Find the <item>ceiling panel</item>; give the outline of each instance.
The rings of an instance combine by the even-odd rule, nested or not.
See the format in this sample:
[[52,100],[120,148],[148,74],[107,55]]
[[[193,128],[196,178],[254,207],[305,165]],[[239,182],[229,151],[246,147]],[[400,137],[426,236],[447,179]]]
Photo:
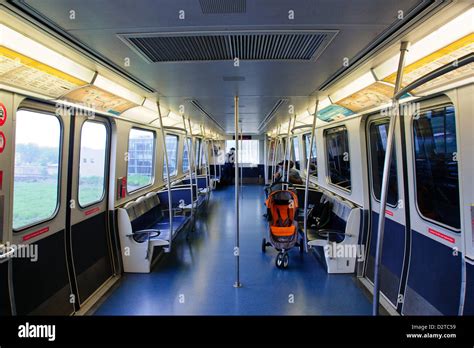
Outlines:
[[[246,132],[258,132],[258,126],[275,103],[282,98],[288,98],[294,101],[296,113],[308,108],[314,103],[309,95],[342,66],[344,58],[351,59],[398,20],[399,11],[406,13],[422,0],[405,0],[391,1],[369,0],[348,1],[342,0],[245,0],[245,11],[226,11],[232,13],[215,13],[204,11],[199,0],[171,0],[167,1],[145,0],[67,0],[25,0],[26,4],[72,36],[154,89],[174,109],[191,99],[198,100],[209,113],[229,132],[233,130],[232,104],[234,95],[240,95],[242,103],[246,105],[241,114]],[[120,35],[133,35],[151,33],[179,34],[247,31],[251,32],[260,31],[317,31],[331,30],[339,32],[317,59],[308,61],[273,61],[244,60],[236,67],[233,60],[188,62],[164,62],[150,63],[120,39]],[[286,111],[280,111],[276,116],[287,116]],[[289,11],[293,11],[294,19],[289,19]],[[128,57],[131,66],[125,65]]]

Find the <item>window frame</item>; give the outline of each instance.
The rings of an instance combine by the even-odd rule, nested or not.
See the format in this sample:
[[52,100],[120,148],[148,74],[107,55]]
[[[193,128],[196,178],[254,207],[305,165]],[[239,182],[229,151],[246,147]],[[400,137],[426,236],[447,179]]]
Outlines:
[[[204,141],[204,147],[202,141],[201,143],[200,162],[200,166],[207,167],[208,163],[207,162],[207,156],[206,152],[207,148],[206,141]],[[206,161],[206,163],[203,162]]]
[[132,126],[129,130],[128,135],[127,150],[127,154],[131,153],[130,152],[130,134],[133,129],[137,130],[149,132],[153,134],[153,146],[152,157],[151,182],[147,185],[138,188],[130,191],[128,190],[129,166],[129,161],[127,161],[127,168],[126,172],[127,184],[126,186],[127,194],[135,193],[141,190],[151,186],[154,185],[155,181],[156,153],[156,131],[145,128],[138,127]]
[[[374,182],[373,177],[373,164],[371,142],[372,138],[370,129],[372,125],[376,125],[387,124],[389,123],[389,118],[383,117],[378,119],[369,120],[367,127],[368,141],[367,145],[368,155],[369,168],[370,172],[370,189],[372,198],[377,202],[380,203],[380,199],[375,196]],[[400,191],[398,167],[398,162],[396,162],[396,176],[397,192],[397,196],[396,203],[392,204],[388,202],[388,194],[387,197],[387,203],[386,201],[387,206],[394,208],[398,207],[398,203],[400,199]],[[393,144],[393,156],[397,159],[396,141]]]
[[193,153],[195,164],[196,169],[200,169],[201,165],[201,155],[202,139],[197,137],[195,138],[194,155]]
[[[350,143],[350,139],[349,132],[346,125],[342,124],[343,125],[338,125],[333,127],[324,129],[323,134],[324,141],[325,145],[326,163],[326,182],[330,185],[343,191],[350,194],[352,193],[352,171],[350,163],[351,158]],[[349,168],[350,173],[349,177],[351,184],[349,189],[343,187],[331,182],[330,168],[329,161],[329,152],[327,135],[330,134],[337,133],[339,129],[343,131],[347,134],[347,142],[349,153]]]
[[[108,174],[107,169],[109,161],[110,147],[110,129],[106,121],[94,120],[90,120],[88,119],[83,122],[81,126],[79,145],[79,163],[78,170],[77,193],[76,191],[78,204],[81,209],[85,209],[93,205],[103,202],[106,196],[107,188]],[[106,135],[105,148],[104,169],[104,173],[103,192],[100,200],[95,201],[86,205],[81,205],[79,196],[80,178],[80,170],[81,164],[80,157],[81,159],[82,139],[82,132],[84,126],[87,122],[101,124],[105,127]],[[127,165],[127,183],[128,181],[128,163]]]
[[[260,148],[261,142],[260,144],[261,139],[242,139],[244,140],[238,139],[239,145],[239,149],[240,153],[239,158],[239,166],[248,165],[246,166],[250,168],[257,167],[261,165],[260,158],[261,152]],[[248,144],[249,141],[251,145],[252,144],[256,144],[256,150],[258,154],[256,157],[256,162],[248,161],[244,161],[243,156],[244,158],[244,144]],[[233,139],[229,139],[225,140],[225,152],[228,153],[228,152],[232,146],[228,148],[228,142],[234,142],[233,148],[234,147],[236,147],[236,141]]]
[[[419,207],[418,200],[418,196],[416,168],[416,159],[414,125],[415,120],[413,116],[414,115],[410,115],[410,125],[411,145],[412,157],[413,155],[412,167],[414,195],[414,204],[418,215],[420,219],[424,221],[446,229],[454,233],[461,234],[462,230],[462,203],[460,193],[460,180],[459,176],[460,170],[459,165],[459,161],[457,161],[458,169],[458,195],[459,207],[460,227],[456,228],[452,226],[447,225],[439,221],[434,220],[424,216],[421,211]],[[459,154],[458,139],[458,129],[456,113],[456,109],[454,103],[450,102],[444,103],[431,105],[421,109],[419,112],[420,119],[424,113],[438,109],[450,107],[454,108],[454,116],[455,122],[454,122],[456,134],[456,150]]]
[[[312,138],[311,137],[311,131],[310,133],[306,133],[302,134],[302,141],[304,145],[304,152],[305,170],[306,170],[308,162],[308,160],[311,164],[311,158],[309,158],[309,155],[308,150],[306,147],[306,138]],[[318,173],[318,159],[317,152],[316,135],[316,131],[314,134],[313,147],[315,147],[316,169],[316,173]],[[311,174],[310,177],[318,178],[318,175]],[[311,139],[310,139],[309,146],[311,146]]]
[[[168,136],[176,138],[176,156],[175,171],[171,174],[169,175],[170,179],[175,178],[178,174],[179,170],[178,166],[179,154],[179,135],[172,133],[165,133],[165,137],[164,141],[166,145],[166,138],[168,137]],[[165,158],[163,155],[163,180],[167,181],[166,180],[168,175],[165,175],[165,169],[166,167]],[[168,155],[168,169],[169,167],[169,163],[170,159]],[[166,146],[166,150],[168,153],[168,147]]]
[[[300,140],[298,135],[294,135],[291,139],[292,144],[291,145],[292,151],[290,155],[292,157],[296,168],[296,163],[299,162],[300,169],[299,167],[298,170],[302,169],[301,168],[301,161],[300,154],[299,150]],[[296,148],[295,143],[296,142],[298,146]],[[298,156],[298,160],[297,158]]]
[[[185,171],[184,166],[184,161],[185,159],[189,162],[189,160],[191,156],[188,157],[188,155],[191,151],[192,147],[192,138],[190,137],[185,137],[184,139],[183,146],[182,157],[181,170],[183,174],[185,174],[191,171],[191,164],[192,163],[188,163],[188,167]],[[187,148],[188,153],[185,157],[185,150]]]
[[[63,172],[62,168],[63,164],[64,146],[64,124],[62,118],[58,116],[54,113],[45,109],[38,109],[31,107],[19,107],[15,113],[15,118],[18,118],[18,112],[22,111],[26,111],[35,113],[39,113],[57,118],[59,125],[59,136],[58,167],[58,176],[56,188],[57,190],[57,194],[56,207],[52,215],[44,219],[33,222],[19,228],[13,228],[14,200],[14,188],[15,158],[13,161],[13,172],[12,209],[11,207],[12,215],[12,233],[15,234],[21,233],[31,228],[54,220],[58,215],[61,208],[61,198],[62,192],[61,188],[62,186]],[[17,146],[16,137],[17,124],[15,121],[15,139],[13,157],[14,159],[16,155],[16,144]]]

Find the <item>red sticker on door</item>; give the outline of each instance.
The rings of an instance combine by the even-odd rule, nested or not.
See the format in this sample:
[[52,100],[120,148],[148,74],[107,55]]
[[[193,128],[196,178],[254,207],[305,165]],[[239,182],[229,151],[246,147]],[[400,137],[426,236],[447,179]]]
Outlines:
[[31,233],[24,236],[22,237],[23,241],[26,241],[33,238],[45,233],[49,232],[49,227],[45,227],[41,229]]
[[94,208],[93,208],[89,210],[84,213],[85,216],[88,216],[97,212],[100,211],[100,207],[96,207]]
[[0,152],[1,154],[4,150],[6,143],[6,139],[4,133],[0,131]]
[[5,124],[7,117],[7,111],[5,105],[2,103],[0,103],[0,126],[3,126]]
[[431,228],[428,228],[428,232],[438,237],[451,243],[455,243],[455,239],[454,238],[444,234]]

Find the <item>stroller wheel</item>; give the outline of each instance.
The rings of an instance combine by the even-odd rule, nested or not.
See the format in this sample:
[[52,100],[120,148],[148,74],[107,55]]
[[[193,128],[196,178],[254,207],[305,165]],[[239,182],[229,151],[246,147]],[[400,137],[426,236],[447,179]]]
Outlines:
[[267,252],[266,251],[266,240],[267,239],[263,238],[261,248],[263,253]]
[[288,266],[289,262],[289,257],[288,253],[284,253],[283,256],[283,265],[282,265],[285,270]]
[[284,254],[280,252],[280,254],[279,252],[276,258],[276,264],[277,268],[282,268],[284,263]]

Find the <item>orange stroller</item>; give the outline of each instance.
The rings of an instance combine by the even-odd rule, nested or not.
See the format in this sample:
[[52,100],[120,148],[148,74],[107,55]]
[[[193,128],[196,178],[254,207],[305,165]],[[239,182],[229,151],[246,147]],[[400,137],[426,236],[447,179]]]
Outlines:
[[[304,246],[302,240],[298,241],[298,223],[295,218],[297,214],[298,204],[298,199],[296,193],[290,189],[291,183],[282,182],[278,182],[270,186],[269,195],[265,203],[267,207],[267,218],[269,222],[269,242],[263,237],[262,244],[262,252],[265,252],[267,246],[272,246],[279,252],[276,259],[276,267],[286,269],[289,263],[289,256],[287,251],[296,245],[299,246],[301,254],[304,250]],[[281,186],[276,190],[272,190],[275,185]],[[281,188],[286,186],[289,188],[285,190]]]

